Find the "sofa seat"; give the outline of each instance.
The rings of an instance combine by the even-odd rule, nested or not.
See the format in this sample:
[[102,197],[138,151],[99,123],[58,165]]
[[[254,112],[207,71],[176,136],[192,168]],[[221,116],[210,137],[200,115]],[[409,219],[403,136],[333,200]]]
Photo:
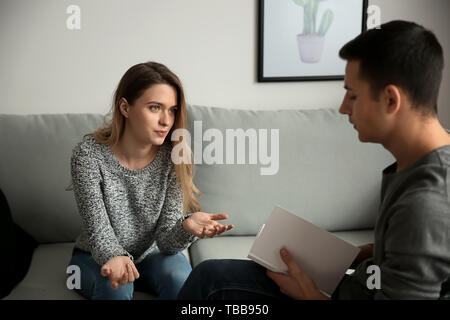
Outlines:
[[[200,239],[189,247],[191,261],[194,266],[208,259],[248,259],[247,256],[250,249],[255,239],[255,236],[220,236],[220,237]],[[356,246],[359,246],[368,243],[373,243],[373,230],[357,230],[355,231],[351,231],[331,232],[336,236]]]

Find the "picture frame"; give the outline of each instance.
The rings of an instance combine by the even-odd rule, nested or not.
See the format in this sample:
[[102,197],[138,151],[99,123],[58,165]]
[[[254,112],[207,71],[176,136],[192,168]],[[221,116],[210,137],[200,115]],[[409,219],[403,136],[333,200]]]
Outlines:
[[345,61],[339,57],[338,52],[343,45],[367,29],[366,23],[367,17],[368,0],[259,0],[259,6],[258,63],[258,82],[308,81],[343,80],[345,71]]

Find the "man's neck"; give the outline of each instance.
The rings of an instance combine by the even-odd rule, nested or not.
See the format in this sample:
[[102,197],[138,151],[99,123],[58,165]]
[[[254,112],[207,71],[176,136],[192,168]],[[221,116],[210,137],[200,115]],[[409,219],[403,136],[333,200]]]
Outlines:
[[450,145],[450,134],[442,127],[437,118],[430,118],[426,120],[416,118],[409,121],[403,121],[403,125],[399,125],[386,141],[382,143],[385,148],[393,154],[397,161],[397,172],[398,172],[410,166],[430,152],[443,146]]

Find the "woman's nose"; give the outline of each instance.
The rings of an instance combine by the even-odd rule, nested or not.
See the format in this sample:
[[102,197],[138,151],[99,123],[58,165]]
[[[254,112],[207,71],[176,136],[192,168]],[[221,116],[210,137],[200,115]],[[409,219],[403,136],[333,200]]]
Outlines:
[[167,111],[163,111],[161,114],[159,121],[161,125],[168,126],[169,124],[169,115]]

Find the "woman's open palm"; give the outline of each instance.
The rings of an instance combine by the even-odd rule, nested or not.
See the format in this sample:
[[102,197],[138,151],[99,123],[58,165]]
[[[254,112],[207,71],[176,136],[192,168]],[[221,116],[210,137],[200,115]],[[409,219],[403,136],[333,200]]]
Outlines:
[[210,214],[202,212],[195,212],[188,218],[183,222],[183,228],[188,232],[200,238],[204,238],[206,236],[211,238],[224,232],[232,229],[235,225],[223,225],[216,220],[224,220],[230,217],[226,214]]

